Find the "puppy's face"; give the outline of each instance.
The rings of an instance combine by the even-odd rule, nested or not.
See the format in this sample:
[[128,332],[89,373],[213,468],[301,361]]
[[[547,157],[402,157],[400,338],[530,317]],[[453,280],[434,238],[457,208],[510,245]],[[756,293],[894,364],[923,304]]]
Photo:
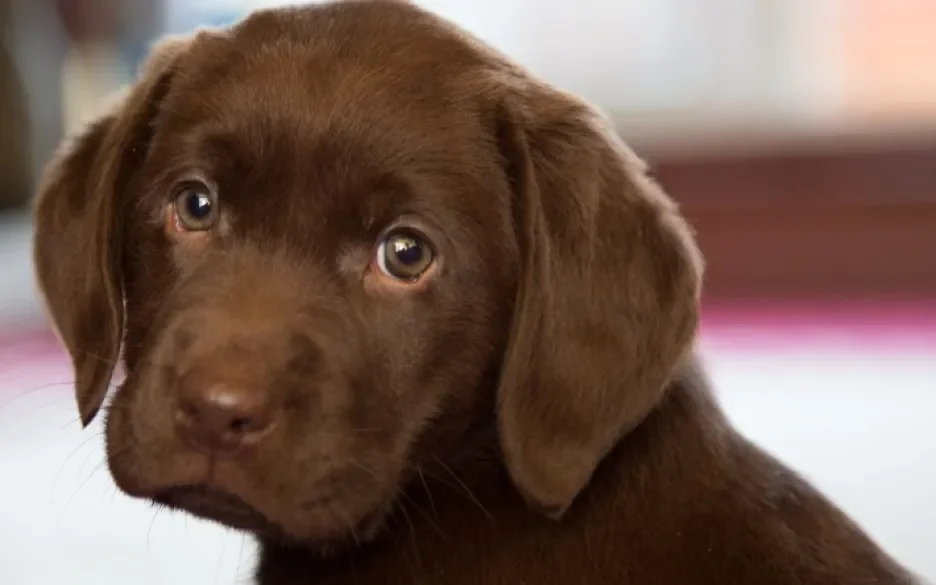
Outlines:
[[[375,45],[343,56],[339,33],[320,30],[318,18],[275,14],[250,20],[223,37],[201,37],[182,59],[161,103],[146,158],[128,189],[123,215],[127,382],[117,392],[107,424],[109,462],[118,486],[132,494],[149,497],[249,528],[276,530],[295,540],[323,540],[368,533],[391,503],[402,481],[430,456],[441,458],[484,403],[490,411],[493,386],[482,381],[497,370],[506,335],[517,261],[509,213],[510,187],[475,106],[447,104],[455,79],[435,76],[416,53],[396,55]],[[215,491],[243,501],[220,506]]]
[[75,360],[79,406],[86,423],[100,407],[121,342],[128,377],[114,395],[106,425],[109,467],[121,490],[266,535],[316,546],[371,536],[419,468],[458,457],[472,428],[497,428],[505,464],[525,497],[557,515],[571,502],[614,441],[649,410],[695,333],[699,270],[695,249],[669,201],[642,176],[639,164],[604,131],[584,105],[529,79],[510,64],[453,28],[409,6],[392,2],[356,2],[260,13],[230,30],[162,44],[117,112],[99,121],[52,167],[37,208],[36,268],[58,330]]

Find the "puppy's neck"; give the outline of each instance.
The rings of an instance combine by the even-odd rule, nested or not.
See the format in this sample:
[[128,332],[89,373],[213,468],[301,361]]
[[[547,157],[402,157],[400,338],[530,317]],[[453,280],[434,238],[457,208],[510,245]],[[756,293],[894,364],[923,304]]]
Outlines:
[[453,585],[484,582],[483,575],[496,575],[496,564],[488,557],[489,567],[471,576],[478,567],[463,566],[464,576],[451,574],[475,554],[486,554],[500,546],[513,549],[518,562],[546,562],[543,542],[552,541],[572,555],[587,542],[587,532],[594,528],[642,521],[665,509],[684,505],[679,491],[663,493],[656,489],[666,477],[666,483],[693,483],[696,466],[688,470],[683,462],[694,459],[700,466],[717,459],[731,431],[693,362],[677,374],[657,408],[608,455],[587,487],[559,522],[542,517],[529,509],[512,484],[500,457],[494,418],[471,429],[453,457],[422,469],[403,493],[383,532],[372,542],[326,558],[310,550],[264,545],[259,574],[259,585],[291,585],[313,581],[322,585],[360,583],[401,584],[443,582]]

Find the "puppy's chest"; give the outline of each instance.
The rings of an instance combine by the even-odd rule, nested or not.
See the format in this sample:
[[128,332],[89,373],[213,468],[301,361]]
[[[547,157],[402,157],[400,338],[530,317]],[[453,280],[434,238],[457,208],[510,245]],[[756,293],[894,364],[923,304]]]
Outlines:
[[[290,567],[280,566],[274,575],[259,578],[259,585],[550,585],[586,584],[593,585],[643,583],[643,572],[636,567],[636,558],[616,544],[616,537],[598,543],[586,534],[556,536],[547,528],[538,530],[516,524],[502,526],[500,522],[475,531],[463,525],[460,531],[443,532],[419,531],[403,536],[388,547],[366,558],[347,559],[325,567],[297,562]],[[291,581],[283,576],[293,576],[296,580]]]
[[428,551],[421,552],[422,558],[416,558],[413,552],[401,552],[397,558],[359,564],[353,563],[343,569],[324,572],[297,570],[293,581],[281,578],[259,579],[258,585],[549,585],[564,585],[578,583],[594,585],[623,585],[633,582],[617,568],[600,563],[587,563],[578,551],[554,549],[538,551],[535,556],[528,554],[513,555],[508,551],[501,551],[480,557],[473,554],[462,556],[457,554],[425,559]]

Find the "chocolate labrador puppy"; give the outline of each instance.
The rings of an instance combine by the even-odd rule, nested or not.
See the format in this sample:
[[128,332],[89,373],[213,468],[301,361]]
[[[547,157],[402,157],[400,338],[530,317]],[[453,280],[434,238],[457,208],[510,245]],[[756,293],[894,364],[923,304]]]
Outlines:
[[231,28],[165,40],[156,46],[137,83],[112,112],[93,123],[50,167],[36,209],[35,263],[54,324],[74,362],[78,408],[85,424],[101,409],[117,363],[127,372],[107,409],[106,442],[110,471],[122,491],[256,534],[263,548],[256,577],[261,584],[515,585],[519,584],[750,585],[912,584],[917,582],[822,495],[732,430],[714,400],[695,355],[702,262],[689,230],[671,200],[648,178],[643,165],[589,106],[533,77],[465,32],[404,2],[363,0],[258,12]]

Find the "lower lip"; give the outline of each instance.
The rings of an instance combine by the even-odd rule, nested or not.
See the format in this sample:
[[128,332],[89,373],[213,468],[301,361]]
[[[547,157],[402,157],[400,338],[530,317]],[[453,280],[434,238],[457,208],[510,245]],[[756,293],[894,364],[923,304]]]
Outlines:
[[259,531],[269,529],[271,523],[264,515],[235,496],[223,491],[197,486],[179,486],[161,492],[152,499],[156,502],[183,509],[195,515],[209,519],[240,529],[252,531]]

